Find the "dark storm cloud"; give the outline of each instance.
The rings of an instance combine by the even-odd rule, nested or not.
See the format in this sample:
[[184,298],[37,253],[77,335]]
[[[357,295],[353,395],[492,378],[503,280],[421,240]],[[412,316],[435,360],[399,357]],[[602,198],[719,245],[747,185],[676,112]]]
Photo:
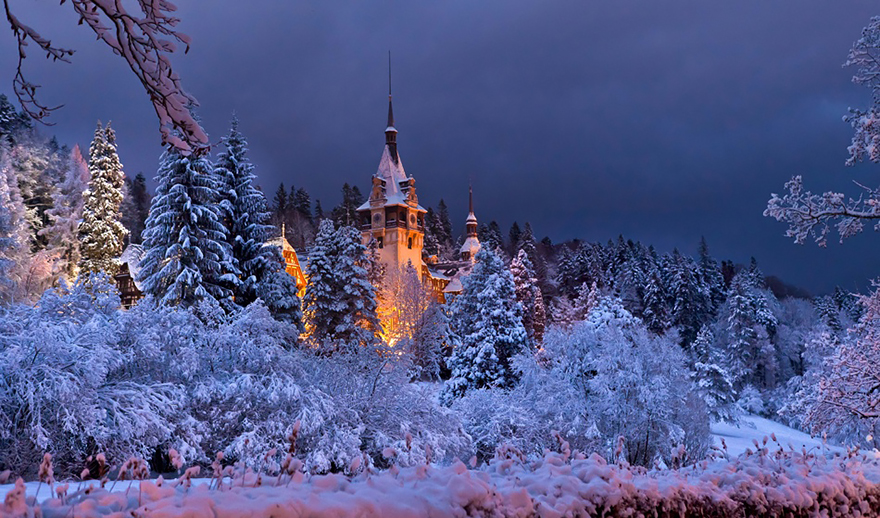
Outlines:
[[[706,236],[716,256],[745,262],[754,254],[766,271],[818,292],[839,283],[854,289],[880,273],[876,260],[880,237],[872,232],[826,250],[792,245],[783,235],[785,226],[760,216],[770,192],[779,192],[790,175],[803,173],[811,190],[843,188],[854,178],[876,183],[874,167],[844,168],[850,132],[841,119],[847,107],[867,104],[869,92],[848,83],[852,72],[840,69],[846,53],[876,8],[873,2],[804,0],[726,2],[573,1],[317,2],[212,0],[178,2],[182,30],[193,37],[192,51],[174,60],[188,90],[199,98],[205,127],[218,141],[235,109],[249,139],[263,188],[271,195],[280,181],[305,187],[328,208],[338,202],[340,184],[350,182],[366,190],[380,155],[384,129],[387,49],[393,51],[395,107],[401,155],[409,173],[417,179],[422,205],[434,205],[444,197],[461,227],[466,205],[467,184],[473,182],[480,221],[531,222],[539,236],[603,241],[621,234],[670,250],[675,246],[692,253],[701,234]],[[126,170],[153,175],[159,150],[155,119],[143,92],[123,64],[76,22],[69,8],[53,2],[13,2],[21,18],[61,44],[78,48],[72,65],[46,64],[35,52],[28,65],[48,100],[66,103],[53,117],[60,140],[88,146],[95,119],[114,120]],[[0,70],[10,83],[14,69],[14,40],[6,34]]]

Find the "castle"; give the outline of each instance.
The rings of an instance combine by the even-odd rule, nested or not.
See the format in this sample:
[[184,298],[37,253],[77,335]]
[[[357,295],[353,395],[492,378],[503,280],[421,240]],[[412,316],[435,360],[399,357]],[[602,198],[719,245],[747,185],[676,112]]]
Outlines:
[[414,179],[405,172],[397,147],[397,130],[394,123],[391,94],[389,96],[388,119],[385,131],[385,144],[377,172],[373,175],[369,199],[357,209],[363,244],[368,246],[375,240],[380,262],[385,266],[386,271],[395,271],[410,264],[415,268],[422,283],[431,288],[436,298],[441,302],[462,291],[461,279],[470,273],[480,246],[477,231],[477,219],[473,210],[473,192],[469,191],[469,212],[466,222],[466,238],[460,250],[460,260],[442,263],[433,258],[423,257],[426,209],[419,205]]

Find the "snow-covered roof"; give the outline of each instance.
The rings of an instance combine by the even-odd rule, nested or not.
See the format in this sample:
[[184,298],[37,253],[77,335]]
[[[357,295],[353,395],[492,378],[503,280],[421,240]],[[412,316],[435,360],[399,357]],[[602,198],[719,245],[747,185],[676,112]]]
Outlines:
[[[401,184],[409,181],[398,153],[395,160],[388,145],[386,144],[383,151],[378,169],[374,176],[384,181],[384,194],[386,199],[385,206],[406,205],[407,195],[403,190]],[[366,210],[370,209],[370,201],[368,200],[356,210]]]
[[127,263],[128,265],[129,272],[137,288],[142,289],[139,281],[137,280],[141,262],[145,253],[143,246],[139,244],[129,244],[122,253],[119,260],[121,265]]
[[475,257],[481,248],[481,244],[478,238],[474,236],[468,236],[464,242],[460,250],[461,253],[468,252],[471,258]]
[[277,237],[266,242],[263,246],[276,246],[280,247],[282,251],[295,251],[288,241],[282,236]]
[[477,223],[477,219],[474,213],[472,212],[470,212],[467,217],[466,219],[466,223]]

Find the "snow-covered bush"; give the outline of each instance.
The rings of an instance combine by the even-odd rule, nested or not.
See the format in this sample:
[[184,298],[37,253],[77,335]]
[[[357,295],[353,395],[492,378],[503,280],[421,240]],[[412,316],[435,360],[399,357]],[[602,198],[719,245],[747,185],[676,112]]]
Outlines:
[[619,447],[618,438],[623,436],[626,459],[633,464],[650,465],[656,460],[671,461],[682,456],[678,448],[683,445],[689,461],[703,459],[708,447],[709,433],[706,406],[690,380],[682,351],[674,339],[650,334],[640,320],[630,314],[617,299],[603,297],[583,322],[576,323],[570,330],[553,327],[545,337],[543,351],[539,357],[520,356],[515,363],[521,378],[519,384],[507,391],[498,390],[478,391],[466,396],[452,408],[461,412],[466,431],[471,434],[482,457],[486,458],[497,445],[507,442],[533,456],[553,446],[553,431],[557,431],[576,448],[591,452],[596,450],[611,458]]
[[23,473],[36,467],[38,459],[48,450],[54,453],[57,471],[68,473],[81,471],[86,456],[100,451],[117,458],[134,454],[149,456],[158,445],[168,440],[183,402],[181,387],[140,375],[136,365],[137,359],[119,346],[116,307],[120,302],[104,276],[97,276],[89,281],[77,283],[69,290],[49,290],[35,307],[14,306],[0,313],[0,441],[0,470],[9,468]]

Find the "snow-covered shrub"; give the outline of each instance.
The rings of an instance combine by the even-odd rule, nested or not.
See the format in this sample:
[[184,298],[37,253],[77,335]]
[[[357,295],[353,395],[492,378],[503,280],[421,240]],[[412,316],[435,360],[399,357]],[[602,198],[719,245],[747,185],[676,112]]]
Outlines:
[[91,282],[79,282],[68,291],[61,289],[47,292],[36,307],[14,306],[0,313],[0,426],[0,468],[10,468],[22,472],[34,469],[45,451],[53,452],[58,472],[79,472],[86,456],[101,451],[117,458],[134,454],[145,456],[151,455],[155,447],[169,439],[184,397],[181,387],[141,375],[135,365],[137,359],[119,347],[118,312],[111,309],[114,303],[118,307],[118,296],[107,288],[106,279],[99,276]]

